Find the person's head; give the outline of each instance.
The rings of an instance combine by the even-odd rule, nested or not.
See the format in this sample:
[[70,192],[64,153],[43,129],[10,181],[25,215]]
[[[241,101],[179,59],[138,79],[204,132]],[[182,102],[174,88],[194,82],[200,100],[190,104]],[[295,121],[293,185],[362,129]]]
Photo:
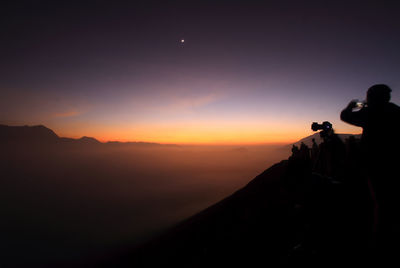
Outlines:
[[367,92],[367,104],[370,106],[380,106],[385,104],[389,102],[390,100],[391,95],[391,91],[390,87],[384,84],[376,84],[369,88]]

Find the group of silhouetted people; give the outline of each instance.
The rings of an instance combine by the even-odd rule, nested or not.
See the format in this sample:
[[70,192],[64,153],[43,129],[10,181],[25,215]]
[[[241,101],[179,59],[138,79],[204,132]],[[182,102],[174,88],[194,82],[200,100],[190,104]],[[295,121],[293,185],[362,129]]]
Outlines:
[[300,149],[298,146],[294,145],[292,147],[292,157],[296,158],[305,159],[303,160],[308,160],[310,157],[309,147],[303,142],[301,142],[300,147]]
[[[334,217],[353,217],[360,222],[353,225],[354,230],[361,225],[365,226],[366,232],[360,235],[360,247],[365,245],[365,252],[376,254],[379,263],[390,262],[397,259],[396,255],[400,247],[400,193],[400,180],[397,165],[399,161],[400,143],[399,137],[400,117],[400,107],[390,102],[391,90],[387,85],[378,84],[368,88],[366,101],[361,103],[354,100],[342,111],[340,116],[343,121],[363,128],[361,139],[351,136],[344,142],[331,129],[320,131],[323,142],[318,145],[313,138],[311,148],[302,142],[299,148],[293,144],[292,155],[289,159],[290,167],[298,170],[301,162],[303,178],[309,176],[314,188],[316,184],[321,185],[321,181],[327,182],[326,186],[336,181],[344,185],[344,191],[338,191],[325,200],[332,211],[336,209],[334,203],[346,198],[346,203],[358,204],[351,208],[347,205],[343,206],[343,210],[348,210],[347,214],[336,213]],[[321,192],[332,193],[328,187],[323,190],[317,189],[319,196],[308,203],[314,203],[311,215],[321,225],[319,213],[322,208],[314,204],[325,198]],[[355,214],[365,209],[364,214],[356,219],[351,213],[352,208]],[[367,236],[365,241],[361,242],[361,236]],[[345,193],[342,197],[338,196],[338,192]],[[327,224],[334,219],[328,217]],[[347,236],[351,235],[352,231],[348,230]],[[314,228],[319,228],[316,223]],[[313,235],[318,237],[319,233]]]

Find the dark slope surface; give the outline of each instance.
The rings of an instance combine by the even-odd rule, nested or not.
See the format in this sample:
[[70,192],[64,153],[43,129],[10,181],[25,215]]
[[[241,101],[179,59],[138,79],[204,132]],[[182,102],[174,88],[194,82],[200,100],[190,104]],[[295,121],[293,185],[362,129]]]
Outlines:
[[294,221],[294,205],[287,191],[282,185],[282,181],[286,174],[288,162],[282,161],[260,174],[245,187],[225,199],[181,223],[164,235],[153,241],[124,255],[115,259],[111,263],[107,262],[104,266],[130,267],[143,266],[162,266],[166,265],[196,267],[219,264],[224,266],[238,264],[246,265],[264,262],[267,256],[269,263],[281,263],[289,249],[293,246],[295,234]]

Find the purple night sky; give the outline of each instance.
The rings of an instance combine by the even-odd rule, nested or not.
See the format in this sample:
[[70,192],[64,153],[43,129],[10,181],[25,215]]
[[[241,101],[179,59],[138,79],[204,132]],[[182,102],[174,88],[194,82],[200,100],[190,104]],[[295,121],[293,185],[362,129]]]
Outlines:
[[339,112],[353,99],[364,99],[367,88],[376,83],[385,83],[392,87],[392,102],[400,103],[400,50],[400,4],[396,1],[144,1],[13,1],[1,7],[0,80],[0,123],[14,125],[45,124],[61,136],[78,137],[85,135],[104,140],[136,140],[169,143],[259,143],[294,141],[311,133],[310,126],[313,121],[331,121],[338,132],[360,133],[360,129],[347,125],[339,120]]

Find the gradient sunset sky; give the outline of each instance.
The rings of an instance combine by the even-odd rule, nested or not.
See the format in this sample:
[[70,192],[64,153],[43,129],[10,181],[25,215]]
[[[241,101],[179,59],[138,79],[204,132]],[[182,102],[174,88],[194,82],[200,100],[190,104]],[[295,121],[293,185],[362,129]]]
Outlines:
[[2,3],[0,14],[0,93],[0,123],[12,125],[45,125],[61,136],[71,137],[92,136],[100,140],[143,141],[169,143],[251,143],[291,142],[313,133],[309,127],[313,121],[331,121],[337,132],[360,133],[361,129],[347,125],[339,120],[340,111],[353,99],[364,100],[367,88],[377,83],[385,83],[392,87],[392,102],[400,103],[400,1],[181,1],[32,1]]

